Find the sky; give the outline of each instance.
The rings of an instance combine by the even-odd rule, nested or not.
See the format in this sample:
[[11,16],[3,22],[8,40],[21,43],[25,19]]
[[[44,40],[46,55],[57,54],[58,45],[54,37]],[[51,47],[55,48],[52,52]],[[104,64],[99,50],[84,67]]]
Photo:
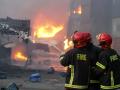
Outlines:
[[0,0],[0,18],[6,18],[8,16],[12,18],[19,19],[27,19],[34,20],[34,18],[40,16],[42,18],[48,18],[54,20],[55,22],[59,22],[64,23],[66,21],[69,7],[69,1],[71,0]]

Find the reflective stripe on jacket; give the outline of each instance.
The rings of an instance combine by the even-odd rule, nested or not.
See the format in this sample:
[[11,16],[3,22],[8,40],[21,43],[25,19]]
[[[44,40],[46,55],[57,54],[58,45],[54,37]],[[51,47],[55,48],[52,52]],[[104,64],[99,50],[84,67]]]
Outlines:
[[66,53],[60,57],[61,61],[60,61],[63,66],[68,66],[67,72],[66,81],[65,87],[68,88],[83,89],[87,89],[88,87],[89,80],[90,70],[89,54],[87,50],[85,48],[81,48],[77,49],[79,48],[75,48],[71,50]]
[[101,75],[100,79],[101,89],[106,89],[108,90],[113,89],[120,88],[120,58],[116,51],[112,49],[106,49],[108,50],[103,50],[100,55],[99,58],[99,60],[96,64],[98,71],[99,72],[104,73],[102,74]]

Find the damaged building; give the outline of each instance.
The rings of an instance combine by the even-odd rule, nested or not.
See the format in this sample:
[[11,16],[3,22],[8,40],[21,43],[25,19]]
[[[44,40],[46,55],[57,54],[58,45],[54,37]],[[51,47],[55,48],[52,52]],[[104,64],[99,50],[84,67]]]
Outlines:
[[[45,52],[49,52],[49,48],[48,45],[41,42],[42,43],[33,43],[29,38],[25,38],[30,36],[30,20],[23,20],[13,19],[9,17],[5,18],[1,18],[0,21],[0,56],[1,62],[5,62],[10,64],[11,63],[11,59],[14,60],[15,58],[16,62],[21,57],[22,60],[20,61],[25,61],[22,59],[29,59],[26,57],[30,57],[32,49],[33,50],[40,50]],[[24,57],[21,55],[25,55]],[[16,57],[17,55],[19,57]],[[16,56],[15,55],[16,53]]]
[[68,32],[67,33],[68,38],[70,36],[71,36],[74,31],[86,31],[91,32],[94,36],[100,32],[107,32],[111,34],[112,32],[112,7],[113,3],[112,0],[71,0],[70,8],[69,12],[70,12],[67,29]]
[[119,53],[120,51],[120,46],[119,48],[120,40],[120,9],[119,11],[120,5],[120,0],[71,0],[71,2],[69,8],[69,14],[67,28],[67,37],[70,38],[73,33],[73,32],[78,31],[87,31],[91,33],[92,33],[93,39],[93,41],[97,42],[96,41],[96,35],[101,32],[106,32],[113,36],[113,46]]

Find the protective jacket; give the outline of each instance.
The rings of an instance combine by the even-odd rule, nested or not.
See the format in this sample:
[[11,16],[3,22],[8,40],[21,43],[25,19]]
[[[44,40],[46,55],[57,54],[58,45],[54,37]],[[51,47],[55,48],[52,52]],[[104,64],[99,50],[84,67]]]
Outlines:
[[90,70],[90,56],[88,50],[86,48],[82,47],[83,48],[74,48],[70,50],[66,53],[60,57],[61,63],[63,66],[68,66],[66,80],[65,86],[66,88],[79,89],[79,90],[83,89],[87,89],[88,87],[89,80]]
[[113,89],[120,88],[120,58],[116,51],[110,48],[108,49],[106,49],[101,52],[99,56],[99,61],[95,64],[97,65],[97,69],[96,73],[99,75],[101,75],[100,78],[101,89],[109,90]]
[[91,71],[90,76],[90,83],[94,83],[92,84],[97,83],[99,83],[98,77],[95,75],[93,69],[91,68],[96,66],[96,63],[98,60],[99,55],[102,49],[96,46],[91,43],[90,42],[87,46],[87,49],[89,52],[91,60],[90,67],[90,73]]

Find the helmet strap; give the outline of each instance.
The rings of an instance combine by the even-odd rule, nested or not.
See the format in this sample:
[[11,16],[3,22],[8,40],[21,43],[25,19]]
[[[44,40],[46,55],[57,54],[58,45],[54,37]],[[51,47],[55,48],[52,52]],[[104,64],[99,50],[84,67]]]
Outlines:
[[104,49],[111,48],[111,46],[106,44],[107,45],[100,45],[102,49],[103,48]]

